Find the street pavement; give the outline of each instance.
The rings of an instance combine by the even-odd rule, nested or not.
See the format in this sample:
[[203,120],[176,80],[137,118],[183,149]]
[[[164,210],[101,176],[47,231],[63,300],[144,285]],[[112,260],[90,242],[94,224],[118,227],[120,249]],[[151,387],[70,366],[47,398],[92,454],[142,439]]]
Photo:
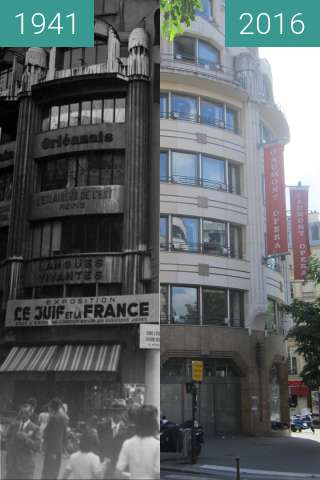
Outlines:
[[320,430],[316,430],[315,434],[310,432],[296,433],[290,436],[250,437],[241,436],[235,437],[221,437],[205,441],[202,453],[196,465],[191,465],[173,455],[162,454],[161,459],[162,474],[161,478],[176,480],[171,475],[178,475],[177,480],[180,475],[190,478],[202,475],[212,475],[216,480],[231,479],[236,479],[235,461],[237,457],[240,458],[241,480],[297,480],[320,479]]

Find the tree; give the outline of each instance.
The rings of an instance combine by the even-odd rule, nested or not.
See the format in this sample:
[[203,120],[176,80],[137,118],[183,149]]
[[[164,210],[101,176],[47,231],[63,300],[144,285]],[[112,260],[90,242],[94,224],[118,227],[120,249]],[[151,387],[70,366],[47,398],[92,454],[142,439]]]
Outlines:
[[161,29],[163,37],[168,40],[172,41],[176,35],[184,32],[183,23],[187,28],[195,18],[196,10],[202,10],[202,5],[201,0],[160,0],[160,6],[163,17]]
[[[292,315],[294,322],[294,327],[288,332],[288,338],[294,339],[297,345],[297,353],[303,356],[305,361],[305,365],[301,373],[303,381],[306,385],[317,388],[320,384],[320,298],[317,298],[314,303],[298,300],[294,300],[292,304],[286,307],[285,310]],[[313,281],[317,284],[320,284],[320,259],[316,257],[312,257],[309,261],[308,268],[307,279]]]

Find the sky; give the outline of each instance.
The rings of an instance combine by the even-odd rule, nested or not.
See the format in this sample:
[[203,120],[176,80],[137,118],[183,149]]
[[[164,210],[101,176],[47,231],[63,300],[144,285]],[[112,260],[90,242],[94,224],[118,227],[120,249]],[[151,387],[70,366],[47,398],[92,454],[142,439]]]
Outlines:
[[[290,142],[285,148],[285,165],[286,185],[297,185],[298,181],[310,186],[309,195],[309,210],[315,210],[320,211],[320,82],[320,48],[259,48],[260,57],[267,59],[272,66],[274,95],[276,103],[281,107],[288,121],[290,130]],[[287,210],[291,209],[287,199]]]

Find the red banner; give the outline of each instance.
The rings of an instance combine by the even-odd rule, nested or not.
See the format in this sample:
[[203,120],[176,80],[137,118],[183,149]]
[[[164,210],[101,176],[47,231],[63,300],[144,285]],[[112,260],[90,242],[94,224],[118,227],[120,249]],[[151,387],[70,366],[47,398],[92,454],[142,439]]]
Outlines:
[[309,242],[308,215],[308,187],[290,187],[291,218],[292,244],[293,252],[294,276],[294,280],[303,280],[307,270],[307,263],[311,254]]
[[265,187],[266,201],[267,231],[267,255],[276,255],[288,253],[287,221],[286,214],[285,192],[284,163],[283,155],[284,151],[284,146],[279,144],[266,146],[264,152]]

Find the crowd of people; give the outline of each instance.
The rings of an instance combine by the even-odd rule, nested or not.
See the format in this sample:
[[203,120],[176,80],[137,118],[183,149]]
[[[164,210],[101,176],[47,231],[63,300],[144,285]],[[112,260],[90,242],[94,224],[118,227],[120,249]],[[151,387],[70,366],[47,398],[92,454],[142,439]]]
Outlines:
[[70,428],[70,424],[67,405],[57,398],[53,398],[38,414],[36,399],[30,398],[20,407],[16,420],[11,423],[6,434],[6,479],[16,480],[20,479],[33,480],[35,472],[35,464],[40,452],[43,460],[41,476],[42,480],[71,479],[83,480],[98,479],[118,479],[122,478],[143,479],[160,479],[160,451],[158,421],[156,408],[148,405],[134,406],[125,411],[113,411],[109,416],[101,418],[93,416],[86,422],[82,422],[80,429],[76,430]]

